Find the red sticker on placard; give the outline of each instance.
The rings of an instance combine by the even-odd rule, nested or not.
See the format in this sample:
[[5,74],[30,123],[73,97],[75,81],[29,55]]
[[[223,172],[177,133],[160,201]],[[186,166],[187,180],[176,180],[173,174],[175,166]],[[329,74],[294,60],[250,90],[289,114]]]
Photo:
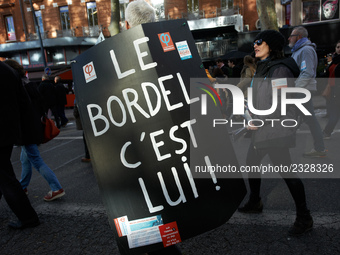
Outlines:
[[175,50],[175,46],[174,45],[171,37],[169,32],[165,32],[165,33],[158,34],[159,39],[163,48],[164,52]]
[[164,247],[167,247],[175,244],[181,242],[181,240],[176,222],[173,222],[159,226],[159,229],[163,243]]

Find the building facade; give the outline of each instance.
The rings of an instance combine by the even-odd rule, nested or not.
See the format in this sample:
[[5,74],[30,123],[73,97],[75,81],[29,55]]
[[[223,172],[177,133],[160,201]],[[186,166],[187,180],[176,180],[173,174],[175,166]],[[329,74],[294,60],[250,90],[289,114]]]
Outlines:
[[[111,36],[108,29],[111,19],[111,4],[109,0],[32,0],[32,5],[30,0],[0,0],[0,56],[15,59],[29,70],[40,70],[49,66],[52,70],[67,68],[72,59],[96,43],[99,36],[107,37]],[[249,38],[248,34],[261,28],[256,9],[256,0],[149,0],[156,10],[158,20],[187,19],[198,49],[203,60],[215,58],[222,55],[227,51],[239,49],[244,38]],[[339,23],[339,0],[275,0],[279,27],[283,28],[302,24],[306,26],[331,23]],[[124,18],[124,12],[129,0],[120,0],[120,11],[121,27],[123,30]],[[40,40],[43,46],[43,52],[40,46]],[[36,16],[36,23],[33,21]]]

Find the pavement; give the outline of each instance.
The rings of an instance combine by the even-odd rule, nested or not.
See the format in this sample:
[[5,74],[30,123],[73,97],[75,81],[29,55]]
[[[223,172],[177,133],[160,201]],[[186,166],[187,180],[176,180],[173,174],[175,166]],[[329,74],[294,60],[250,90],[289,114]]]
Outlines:
[[[0,200],[0,255],[26,255],[37,254],[66,255],[85,254],[116,255],[120,254],[102,202],[91,163],[84,163],[80,161],[83,151],[82,131],[76,130],[71,108],[65,110],[70,121],[57,138],[40,146],[40,151],[44,160],[55,173],[66,192],[66,196],[51,202],[42,201],[49,188],[45,180],[34,170],[27,196],[40,217],[42,224],[35,228],[20,230],[12,230],[7,227],[8,221],[15,218],[4,200]],[[178,246],[184,255],[247,255],[258,254],[293,255],[297,254],[316,255],[331,255],[340,254],[340,206],[339,202],[340,190],[340,179],[307,179],[303,180],[306,188],[307,200],[314,219],[314,230],[300,237],[287,237],[287,231],[295,219],[295,211],[293,203],[287,188],[281,179],[263,180],[262,191],[262,199],[264,203],[264,212],[257,215],[246,215],[236,212],[228,222],[215,229],[182,242]],[[309,163],[318,162],[340,164],[338,153],[340,133],[336,132],[327,145],[330,152],[329,158],[318,161],[320,159],[305,161]],[[320,124],[324,126],[325,120],[321,116],[324,111],[324,101],[322,97],[313,97],[314,103],[318,111]],[[20,148],[14,147],[12,161],[16,174],[20,176],[21,167],[19,159]],[[299,141],[308,141],[308,134],[301,132],[298,136]],[[339,122],[336,130],[339,130]]]

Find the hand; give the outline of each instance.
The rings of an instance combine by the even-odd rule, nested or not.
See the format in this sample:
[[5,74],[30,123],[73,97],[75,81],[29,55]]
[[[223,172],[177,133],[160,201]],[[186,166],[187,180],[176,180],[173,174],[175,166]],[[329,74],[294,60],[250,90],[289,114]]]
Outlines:
[[248,123],[249,125],[247,127],[248,130],[256,130],[259,128],[257,126],[253,126],[252,121],[249,121]]

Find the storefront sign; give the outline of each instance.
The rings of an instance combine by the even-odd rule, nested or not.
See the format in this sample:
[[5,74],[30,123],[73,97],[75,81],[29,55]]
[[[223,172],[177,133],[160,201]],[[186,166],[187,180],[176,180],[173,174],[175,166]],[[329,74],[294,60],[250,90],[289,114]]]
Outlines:
[[213,28],[227,26],[235,26],[235,30],[239,32],[243,32],[243,18],[241,15],[237,14],[237,15],[226,16],[222,16],[213,18],[202,19],[196,20],[192,20],[188,21],[189,26],[191,31],[192,30],[206,29]]

